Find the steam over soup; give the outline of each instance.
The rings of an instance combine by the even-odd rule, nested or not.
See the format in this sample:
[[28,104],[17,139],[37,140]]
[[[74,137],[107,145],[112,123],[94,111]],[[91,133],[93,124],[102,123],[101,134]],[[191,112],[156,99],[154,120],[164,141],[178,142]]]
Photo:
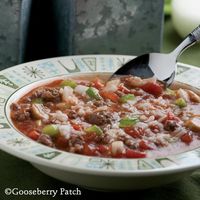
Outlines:
[[65,151],[84,155],[104,157],[125,158],[138,158],[164,156],[170,154],[182,152],[200,146],[200,96],[191,90],[182,88],[174,89],[165,88],[162,84],[153,79],[142,79],[132,76],[120,77],[107,82],[97,76],[90,80],[86,78],[75,79],[71,78],[56,80],[36,88],[31,91],[11,105],[11,118],[17,129],[32,139],[50,147],[56,148]]

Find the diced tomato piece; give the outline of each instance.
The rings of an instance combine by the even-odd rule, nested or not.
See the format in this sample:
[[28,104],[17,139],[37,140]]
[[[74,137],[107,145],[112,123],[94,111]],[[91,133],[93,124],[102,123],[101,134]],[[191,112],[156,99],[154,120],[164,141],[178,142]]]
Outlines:
[[152,132],[157,133],[161,130],[160,129],[158,125],[152,124],[153,125],[149,125],[149,129],[150,128]]
[[91,156],[95,155],[95,151],[96,149],[91,147],[90,145],[85,143],[83,149],[83,154],[86,155]]
[[149,82],[145,83],[145,84],[141,86],[141,89],[145,90],[144,91],[149,93],[155,96],[158,96],[162,94],[163,90],[162,86],[161,86],[157,83],[152,82]]
[[148,145],[144,140],[141,140],[139,143],[139,148],[143,150],[152,150],[153,148]]
[[136,151],[131,149],[127,149],[126,152],[126,157],[129,158],[145,158],[146,156],[147,155],[143,152]]
[[28,137],[36,141],[36,139],[37,141],[40,135],[40,133],[39,133],[35,130],[32,131],[27,134]]
[[187,144],[190,144],[192,141],[192,135],[189,133],[185,133],[187,134],[182,135],[180,139],[181,139],[181,141]]
[[120,84],[118,88],[118,90],[126,94],[129,94],[130,92],[131,91],[122,84]]
[[109,99],[114,102],[117,103],[119,100],[120,99],[118,95],[113,92],[102,91],[101,94],[103,98],[108,99]]
[[99,78],[96,78],[93,82],[93,86],[98,89],[102,89],[104,86],[104,85]]
[[117,153],[117,154],[111,156],[114,158],[121,158],[125,157],[125,155],[121,153]]
[[140,128],[139,127],[136,131],[136,129],[132,127],[127,127],[123,129],[125,130],[124,131],[129,135],[135,138],[141,138],[143,134],[143,130]]
[[60,85],[60,83],[64,80],[56,80],[54,81],[49,84],[48,83],[48,87],[54,87],[58,85]]
[[78,131],[82,129],[82,126],[79,124],[72,123],[73,130],[74,129]]
[[107,152],[108,152],[109,149],[110,148],[105,145],[99,145],[98,148],[99,152],[103,154]]
[[68,146],[68,141],[64,136],[61,136],[57,137],[57,138],[55,142],[56,147],[60,149],[66,149]]

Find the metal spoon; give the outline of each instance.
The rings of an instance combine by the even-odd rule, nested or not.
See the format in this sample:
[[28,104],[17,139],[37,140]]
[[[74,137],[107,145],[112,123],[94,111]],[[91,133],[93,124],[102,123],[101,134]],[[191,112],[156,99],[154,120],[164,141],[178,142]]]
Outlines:
[[160,81],[164,82],[165,85],[168,86],[172,83],[175,77],[177,66],[176,67],[177,58],[183,51],[197,42],[200,41],[200,25],[192,31],[179,45],[177,48],[170,53],[166,54],[156,53],[151,53],[142,55],[135,58],[125,64],[116,71],[112,76],[112,77],[118,75],[131,75],[138,76],[142,78],[149,78],[154,76]]

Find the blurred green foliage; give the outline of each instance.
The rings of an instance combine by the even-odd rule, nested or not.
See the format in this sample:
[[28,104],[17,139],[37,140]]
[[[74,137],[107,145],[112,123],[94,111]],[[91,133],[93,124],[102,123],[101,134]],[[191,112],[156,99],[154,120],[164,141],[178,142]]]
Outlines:
[[173,0],[165,0],[164,3],[164,12],[166,16],[169,16],[171,13],[171,1]]

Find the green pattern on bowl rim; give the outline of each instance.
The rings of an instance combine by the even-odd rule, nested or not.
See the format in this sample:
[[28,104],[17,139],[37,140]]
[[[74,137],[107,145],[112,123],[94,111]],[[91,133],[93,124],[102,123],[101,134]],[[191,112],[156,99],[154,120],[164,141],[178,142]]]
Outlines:
[[[132,56],[104,55],[86,55],[84,56],[74,56],[53,58],[31,62],[15,66],[0,72],[0,148],[5,151],[28,161],[36,163],[38,162],[44,165],[51,165],[63,169],[67,169],[91,171],[107,173],[124,173],[132,171],[132,173],[136,173],[155,172],[180,169],[194,169],[200,166],[200,148],[185,152],[160,158],[150,159],[152,158],[138,159],[115,159],[92,157],[69,153],[53,149],[33,141],[19,133],[12,125],[9,121],[6,115],[7,111],[6,106],[9,99],[17,90],[31,83],[52,77],[84,72],[102,72],[104,71],[111,72],[115,70],[123,64],[132,58]],[[200,88],[200,69],[195,67],[179,63],[176,80],[195,86]]]

